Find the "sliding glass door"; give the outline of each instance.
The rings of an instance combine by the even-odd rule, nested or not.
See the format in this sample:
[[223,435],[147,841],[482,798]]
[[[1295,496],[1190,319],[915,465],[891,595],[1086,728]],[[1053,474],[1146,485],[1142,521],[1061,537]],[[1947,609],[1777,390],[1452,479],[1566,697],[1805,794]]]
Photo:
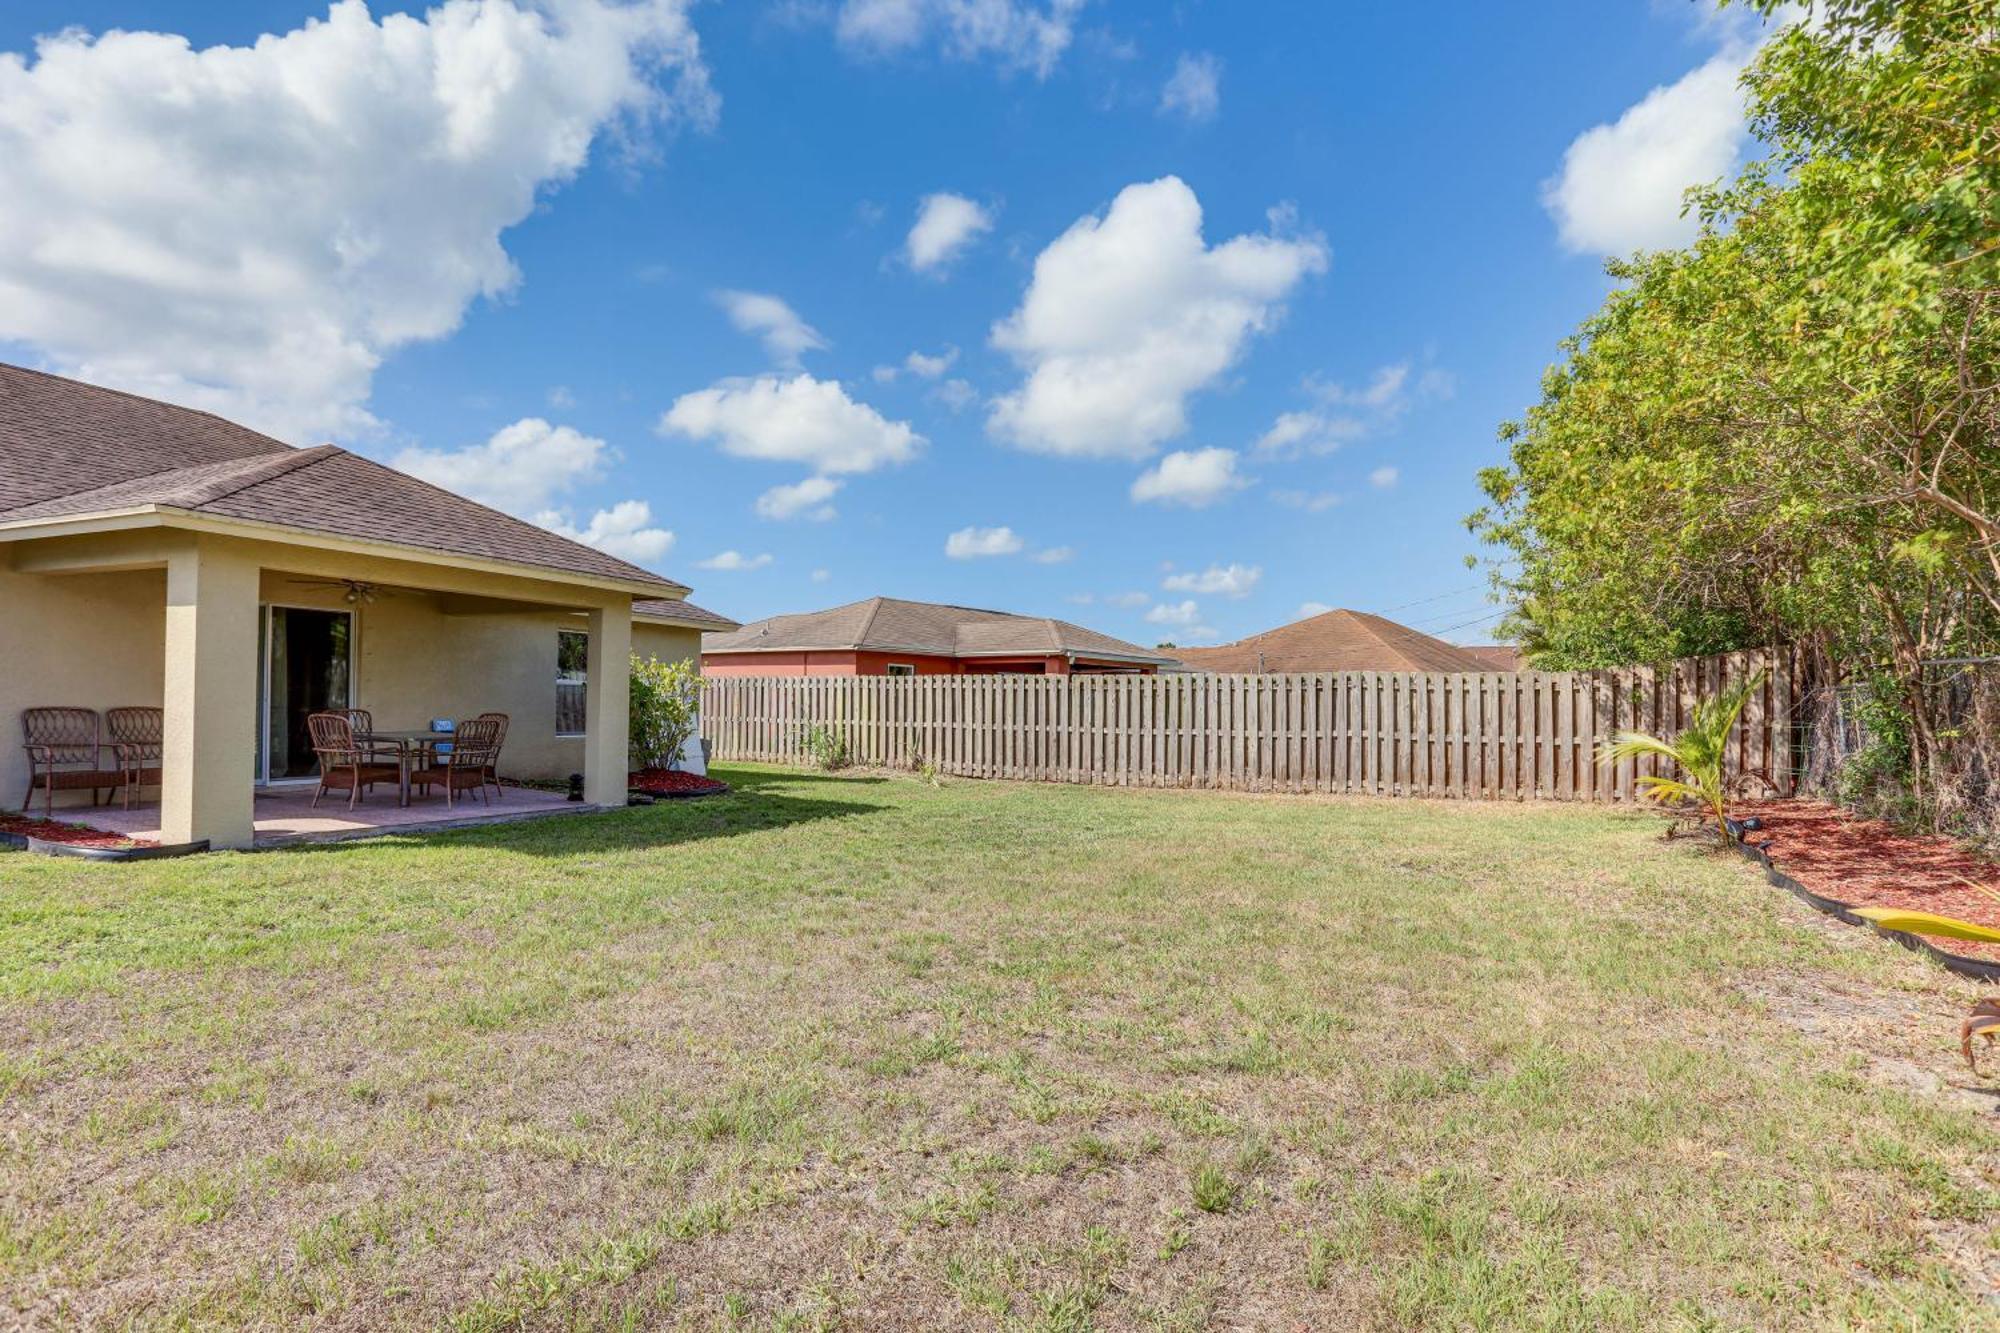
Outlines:
[[277,606],[265,607],[261,638],[258,781],[273,782],[310,778],[318,771],[306,722],[311,713],[349,707],[353,702],[353,616],[351,612]]

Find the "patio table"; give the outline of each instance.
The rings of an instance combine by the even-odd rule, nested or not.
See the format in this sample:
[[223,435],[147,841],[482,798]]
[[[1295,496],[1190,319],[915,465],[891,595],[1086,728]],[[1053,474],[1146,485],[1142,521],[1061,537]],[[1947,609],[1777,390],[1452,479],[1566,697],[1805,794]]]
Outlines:
[[406,807],[410,805],[410,759],[420,757],[435,745],[452,741],[454,733],[423,729],[401,730],[377,729],[367,733],[357,733],[356,742],[363,746],[393,746],[397,752],[399,775],[399,806]]

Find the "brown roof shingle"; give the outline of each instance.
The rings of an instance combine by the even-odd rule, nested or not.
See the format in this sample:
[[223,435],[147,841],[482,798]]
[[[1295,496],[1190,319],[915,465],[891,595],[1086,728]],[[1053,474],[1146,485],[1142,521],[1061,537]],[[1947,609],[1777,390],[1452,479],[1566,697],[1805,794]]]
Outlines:
[[1471,672],[1499,670],[1477,654],[1379,616],[1340,608],[1225,645],[1173,650],[1180,661],[1192,670],[1222,673],[1276,673],[1356,670]]
[[948,657],[979,657],[1070,654],[1159,664],[1173,660],[1159,653],[1068,622],[976,608],[879,597],[814,612],[773,617],[750,623],[735,632],[705,635],[704,652],[711,653],[803,650],[807,649],[901,651]]
[[685,600],[671,599],[640,599],[633,602],[633,614],[643,616],[650,615],[690,622],[700,622],[720,630],[732,630],[740,627],[740,623],[718,613]]
[[682,584],[332,445],[297,449],[209,414],[0,363],[0,523],[153,507],[270,524],[290,529],[683,590]]

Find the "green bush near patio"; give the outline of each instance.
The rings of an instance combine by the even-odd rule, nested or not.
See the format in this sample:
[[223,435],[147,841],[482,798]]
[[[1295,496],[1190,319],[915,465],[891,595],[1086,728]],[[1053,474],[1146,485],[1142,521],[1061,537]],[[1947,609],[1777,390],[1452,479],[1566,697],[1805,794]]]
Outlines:
[[1968,992],[1912,956],[1803,912],[1739,860],[1660,841],[1657,819],[1607,809],[1238,796],[739,769],[729,797],[410,838],[117,867],[0,855],[0,1325],[616,1328],[1770,1327],[1840,1325],[1959,1328],[1993,1320],[1973,1272],[1994,1262],[1991,1117],[1882,1077],[1837,1021],[1810,1031],[1771,995],[1867,997],[1949,1015]]

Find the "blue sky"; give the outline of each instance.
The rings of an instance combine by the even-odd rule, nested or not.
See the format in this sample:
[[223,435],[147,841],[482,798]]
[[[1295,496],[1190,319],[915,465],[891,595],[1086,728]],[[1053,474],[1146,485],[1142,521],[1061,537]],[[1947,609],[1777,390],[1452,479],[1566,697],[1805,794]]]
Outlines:
[[[1,352],[13,359],[212,406],[305,443],[329,437],[605,544],[694,586],[695,600],[742,619],[885,593],[1061,616],[1137,641],[1229,639],[1292,619],[1307,604],[1377,610],[1459,640],[1480,641],[1495,610],[1464,563],[1477,469],[1501,460],[1494,428],[1529,403],[1558,340],[1603,298],[1602,253],[1679,239],[1678,190],[1729,168],[1743,148],[1733,78],[1755,35],[1696,3],[1389,6],[1028,0],[658,0],[627,10],[598,0],[349,6],[341,32],[300,33],[324,2],[13,0],[1,12],[0,201]],[[101,34],[118,28],[179,35],[187,43],[121,46]],[[60,147],[21,165],[26,134]],[[927,198],[944,195],[926,231],[911,237]]]

